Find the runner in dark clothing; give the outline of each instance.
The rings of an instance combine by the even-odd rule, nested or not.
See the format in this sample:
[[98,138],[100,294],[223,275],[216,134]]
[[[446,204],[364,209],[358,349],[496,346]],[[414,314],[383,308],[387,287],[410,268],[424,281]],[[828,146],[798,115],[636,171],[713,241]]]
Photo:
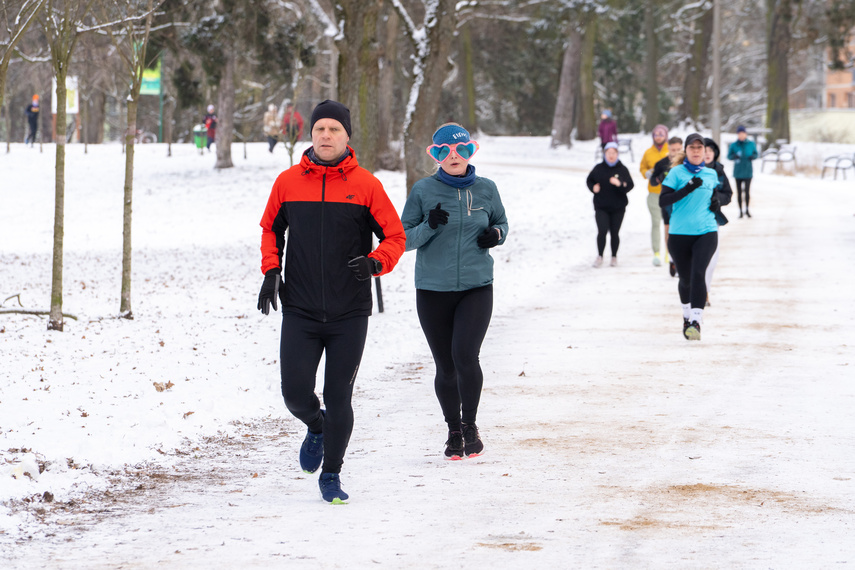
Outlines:
[[618,144],[611,142],[605,145],[603,161],[595,166],[588,176],[586,181],[588,189],[594,194],[593,202],[595,211],[595,218],[598,230],[597,241],[598,256],[592,266],[597,267],[602,266],[607,232],[610,236],[610,242],[612,255],[610,265],[617,266],[617,253],[620,243],[619,232],[628,202],[627,193],[632,190],[634,183],[628,170],[620,161],[618,157]]
[[27,107],[26,112],[29,128],[29,132],[24,143],[32,146],[36,140],[36,137],[40,112],[39,101],[39,96],[37,94],[33,96],[31,104]]
[[[683,141],[680,137],[674,136],[669,139],[668,143],[669,151],[669,155],[657,162],[654,168],[650,179],[652,184],[656,184],[661,185],[671,168],[672,163],[678,156],[682,156],[683,152]],[[668,240],[671,212],[673,207],[669,206],[661,207],[661,211],[665,232],[666,251],[668,247]],[[676,276],[677,268],[672,255],[669,264],[669,272],[672,277]],[[670,256],[670,249],[668,251]]]
[[[265,275],[257,306],[265,314],[281,300],[283,317],[280,349],[282,394],[289,411],[309,428],[300,451],[300,467],[311,474],[322,466],[319,485],[323,500],[334,503],[346,502],[348,495],[341,488],[340,473],[353,426],[352,393],[363,351],[372,304],[370,278],[390,272],[404,251],[406,238],[397,213],[378,179],[358,164],[353,149],[347,145],[351,134],[350,111],[339,102],[325,101],[316,106],[311,119],[312,146],[304,152],[300,163],[281,173],[274,184],[262,218],[262,271]],[[314,390],[317,370],[323,352],[327,354],[324,375],[324,411]],[[372,234],[379,238],[380,245],[372,252]]]

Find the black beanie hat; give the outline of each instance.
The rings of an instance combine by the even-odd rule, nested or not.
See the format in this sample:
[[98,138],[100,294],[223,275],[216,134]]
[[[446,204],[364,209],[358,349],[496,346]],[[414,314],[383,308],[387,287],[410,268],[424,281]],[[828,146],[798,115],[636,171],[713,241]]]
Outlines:
[[314,109],[311,116],[310,127],[310,134],[314,125],[318,120],[326,118],[334,119],[341,123],[347,133],[348,137],[352,136],[350,112],[348,108],[339,102],[330,100],[325,100],[318,104]]
[[704,138],[704,143],[705,147],[711,148],[714,153],[714,161],[718,161],[720,155],[720,151],[719,147],[715,141],[710,138]]

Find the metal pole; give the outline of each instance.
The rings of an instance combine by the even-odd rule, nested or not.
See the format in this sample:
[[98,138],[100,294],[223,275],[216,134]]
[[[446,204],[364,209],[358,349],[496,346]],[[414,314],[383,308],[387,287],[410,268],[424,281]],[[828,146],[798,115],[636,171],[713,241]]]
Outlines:
[[713,68],[712,121],[712,138],[720,147],[721,125],[721,71],[720,67],[721,59],[720,51],[721,43],[721,19],[720,0],[713,0],[713,37],[712,46]]

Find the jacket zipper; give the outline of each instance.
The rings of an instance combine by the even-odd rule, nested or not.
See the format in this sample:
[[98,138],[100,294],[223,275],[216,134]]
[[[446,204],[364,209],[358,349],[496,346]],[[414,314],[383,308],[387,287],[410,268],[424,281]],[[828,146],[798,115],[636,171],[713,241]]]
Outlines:
[[326,290],[325,285],[325,262],[324,237],[325,233],[324,229],[325,199],[325,192],[326,170],[325,168],[322,180],[321,213],[321,221],[320,226],[321,236],[320,240],[321,250],[320,254],[321,274],[322,311],[322,322],[326,323],[327,319],[326,298],[325,294]]
[[460,218],[458,229],[457,250],[457,290],[460,290],[461,284],[461,252],[462,248],[463,226],[465,219],[463,215],[463,203],[462,203],[460,190],[458,187],[458,199]]

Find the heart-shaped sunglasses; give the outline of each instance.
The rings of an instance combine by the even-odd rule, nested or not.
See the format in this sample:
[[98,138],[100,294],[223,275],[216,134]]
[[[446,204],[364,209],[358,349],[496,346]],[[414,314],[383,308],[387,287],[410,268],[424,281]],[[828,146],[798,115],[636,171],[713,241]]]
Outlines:
[[426,151],[437,163],[441,163],[448,159],[452,149],[463,159],[467,160],[471,158],[479,148],[478,142],[471,140],[467,142],[460,142],[451,144],[433,145],[427,147]]

